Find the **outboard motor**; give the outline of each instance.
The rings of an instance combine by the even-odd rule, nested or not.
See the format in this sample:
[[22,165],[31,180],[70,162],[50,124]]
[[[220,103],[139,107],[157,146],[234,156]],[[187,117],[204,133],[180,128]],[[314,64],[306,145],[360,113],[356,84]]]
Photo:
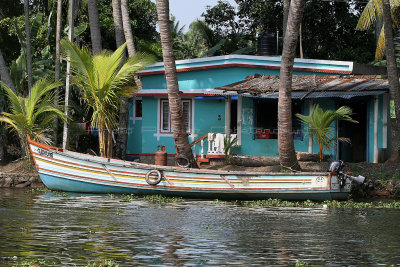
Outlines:
[[338,178],[339,184],[342,188],[345,184],[347,179],[360,185],[361,185],[365,184],[366,180],[366,178],[360,175],[356,177],[349,175],[343,172],[343,169],[344,165],[343,161],[339,160],[340,161],[334,161],[330,164],[329,171],[332,174],[336,174]]

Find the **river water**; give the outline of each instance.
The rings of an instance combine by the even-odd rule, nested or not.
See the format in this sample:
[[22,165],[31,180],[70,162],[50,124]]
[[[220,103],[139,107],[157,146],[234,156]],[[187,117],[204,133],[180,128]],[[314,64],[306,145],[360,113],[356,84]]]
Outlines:
[[296,262],[316,266],[366,266],[389,265],[400,266],[400,210],[389,209],[285,208],[245,207],[229,202],[186,200],[181,202],[157,204],[142,198],[123,203],[120,196],[70,194],[65,195],[48,192],[33,193],[26,190],[0,189],[0,266],[12,266],[21,259],[43,260],[47,266],[85,266],[89,263],[103,259],[112,260],[120,266],[182,266],[231,265],[294,266]]

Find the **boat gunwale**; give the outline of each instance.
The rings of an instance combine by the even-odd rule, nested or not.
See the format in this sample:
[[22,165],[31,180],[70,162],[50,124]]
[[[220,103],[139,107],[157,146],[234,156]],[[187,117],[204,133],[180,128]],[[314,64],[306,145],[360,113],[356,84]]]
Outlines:
[[[292,173],[270,172],[241,171],[214,170],[202,169],[185,168],[172,166],[166,166],[150,164],[113,159],[91,155],[67,150],[61,149],[53,146],[40,143],[32,140],[28,140],[28,143],[51,152],[65,157],[69,157],[75,159],[94,163],[99,164],[105,164],[109,166],[153,170],[155,169],[163,171],[188,173],[205,174],[226,175],[249,176],[307,176],[305,175],[314,176],[330,176],[330,172],[300,172],[302,171]],[[85,158],[78,157],[72,154],[78,154],[84,156]]]

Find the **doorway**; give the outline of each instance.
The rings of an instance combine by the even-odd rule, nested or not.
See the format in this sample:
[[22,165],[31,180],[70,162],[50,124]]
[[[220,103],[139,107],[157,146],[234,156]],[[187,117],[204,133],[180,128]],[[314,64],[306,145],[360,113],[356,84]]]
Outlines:
[[349,106],[352,110],[353,114],[350,116],[359,123],[355,123],[343,121],[338,121],[338,137],[344,137],[350,139],[351,143],[343,142],[339,142],[339,159],[348,162],[365,162],[367,158],[367,102],[368,98],[355,98],[350,101],[342,102],[338,102],[338,107],[343,106]]

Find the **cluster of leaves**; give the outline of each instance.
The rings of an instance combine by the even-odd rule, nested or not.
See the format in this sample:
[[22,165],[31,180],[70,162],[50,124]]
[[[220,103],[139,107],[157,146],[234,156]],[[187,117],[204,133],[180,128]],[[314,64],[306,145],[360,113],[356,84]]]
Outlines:
[[[144,195],[146,196],[142,196],[142,197],[144,200],[151,202],[155,204],[160,204],[171,203],[182,202],[183,200],[182,198],[178,197],[170,197],[159,195]],[[134,200],[140,199],[141,197],[141,196],[132,194],[128,194],[130,195],[121,195],[121,202],[130,202]],[[112,195],[109,195],[110,198],[114,198],[116,196]]]
[[[362,63],[370,62],[373,58],[374,44],[374,38],[372,31],[362,32],[355,29],[361,11],[366,4],[355,1],[331,2],[327,1],[311,0],[306,3],[302,25],[302,36],[303,48],[305,57],[310,58],[341,60],[350,60]],[[276,0],[271,1],[255,0],[236,0],[237,5],[237,12],[232,5],[225,1],[219,0],[215,6],[209,7],[203,15],[205,21],[217,38],[218,42],[212,43],[214,55],[235,53],[243,51],[247,54],[254,54],[257,35],[264,32],[276,33],[278,31],[282,36],[283,14],[282,1]],[[218,43],[222,40],[226,40],[223,44]]]
[[400,209],[400,201],[392,201],[384,202],[386,201],[372,202],[356,202],[351,200],[345,201],[336,201],[336,200],[320,202],[315,202],[308,200],[302,202],[292,201],[285,201],[277,199],[266,199],[268,200],[244,201],[238,203],[238,204],[249,207],[260,207],[258,206],[267,207],[292,207],[315,208],[320,208],[324,207],[329,208],[360,208],[364,209],[379,208],[396,209]]
[[324,111],[319,105],[314,105],[310,115],[296,114],[296,115],[301,121],[318,144],[319,148],[320,161],[324,160],[323,159],[323,155],[324,151],[330,152],[336,145],[338,141],[346,142],[350,142],[349,138],[338,137],[334,137],[333,130],[335,129],[330,126],[333,122],[338,120],[359,123],[353,119],[349,116],[353,113],[350,108],[345,106],[339,107],[336,111],[332,110],[328,110]]

